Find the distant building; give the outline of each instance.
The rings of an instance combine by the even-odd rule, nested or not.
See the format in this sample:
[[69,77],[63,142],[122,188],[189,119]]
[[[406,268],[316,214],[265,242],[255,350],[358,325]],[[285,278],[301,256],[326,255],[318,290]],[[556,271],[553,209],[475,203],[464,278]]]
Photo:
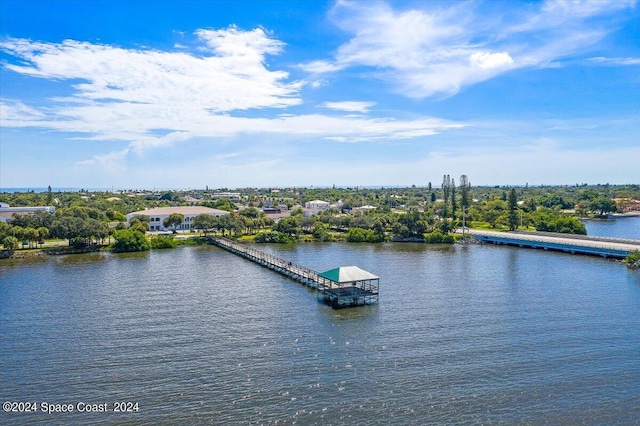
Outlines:
[[355,207],[352,209],[352,213],[354,214],[359,213],[367,213],[371,211],[376,209],[376,207],[374,206],[369,205],[365,205],[360,207]]
[[325,201],[319,200],[314,200],[305,203],[305,209],[310,209],[308,210],[313,211],[316,213],[326,210],[330,209],[330,203]]
[[240,193],[230,192],[219,192],[211,194],[211,198],[214,199],[226,199],[238,201],[242,198]]
[[627,198],[616,198],[614,200],[619,210],[625,213],[636,212],[640,211],[640,200],[638,200]]
[[20,215],[27,214],[31,214],[38,211],[48,212],[54,214],[56,209],[54,206],[34,206],[16,207],[12,207],[8,204],[3,202],[4,203],[0,203],[0,221],[7,223],[13,221],[13,215],[16,214]]
[[273,207],[266,207],[262,208],[263,213],[268,214],[266,215],[274,214],[278,214],[282,212],[282,209]]
[[155,208],[134,212],[127,214],[127,223],[129,223],[132,218],[139,215],[149,217],[149,229],[152,231],[164,231],[166,230],[162,222],[171,214],[176,213],[184,215],[184,222],[175,229],[178,230],[191,230],[191,225],[196,216],[202,214],[206,214],[214,216],[220,216],[228,214],[230,213],[228,211],[198,206],[182,206],[178,207],[165,207]]
[[184,202],[192,204],[198,204],[203,202],[203,199],[187,195],[187,196],[184,197]]
[[333,209],[337,210],[341,210],[341,209],[343,205],[343,201],[341,200],[339,200],[339,201],[335,203],[330,205],[330,208]]

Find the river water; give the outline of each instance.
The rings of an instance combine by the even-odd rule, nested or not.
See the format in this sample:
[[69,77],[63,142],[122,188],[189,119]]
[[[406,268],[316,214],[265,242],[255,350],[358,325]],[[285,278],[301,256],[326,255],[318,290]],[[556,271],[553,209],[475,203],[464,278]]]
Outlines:
[[632,239],[640,240],[640,216],[624,216],[622,217],[616,217],[615,219],[597,220],[584,220],[583,222],[585,225],[588,235]]
[[[0,424],[298,424],[303,425],[546,424],[637,424],[640,411],[640,273],[612,260],[490,245],[436,246],[388,243],[373,245],[331,243],[290,246],[262,245],[258,248],[321,271],[344,265],[357,265],[382,277],[379,305],[336,311],[317,302],[315,293],[299,284],[210,245],[134,254],[94,254],[0,262],[0,395],[1,401],[72,404],[73,413],[0,413]],[[124,402],[138,403],[136,413],[78,413],[78,402],[93,404]]]

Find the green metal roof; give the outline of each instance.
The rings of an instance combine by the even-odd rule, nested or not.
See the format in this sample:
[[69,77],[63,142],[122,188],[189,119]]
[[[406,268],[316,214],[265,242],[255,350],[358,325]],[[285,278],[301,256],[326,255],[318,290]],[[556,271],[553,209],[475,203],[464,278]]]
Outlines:
[[356,266],[346,266],[337,268],[327,271],[319,273],[319,276],[323,277],[332,281],[340,283],[344,283],[367,280],[379,279],[379,277],[364,270]]

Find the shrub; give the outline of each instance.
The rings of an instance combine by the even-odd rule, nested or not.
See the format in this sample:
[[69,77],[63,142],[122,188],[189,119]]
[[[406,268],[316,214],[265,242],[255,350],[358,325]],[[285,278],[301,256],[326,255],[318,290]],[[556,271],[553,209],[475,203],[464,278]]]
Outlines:
[[586,235],[586,229],[583,223],[582,223],[575,217],[564,215],[562,213],[549,209],[541,208],[532,215],[533,217],[534,225],[537,231],[556,232],[560,233],[579,234]]
[[150,240],[150,247],[153,249],[163,249],[176,248],[178,244],[176,240],[169,236],[156,235],[158,236],[153,236]]
[[88,246],[87,241],[83,238],[78,237],[76,238],[71,238],[68,245],[76,249],[83,249],[87,247]]
[[367,230],[360,228],[355,227],[350,229],[349,230],[345,239],[349,242],[365,242],[367,237]]
[[375,243],[384,241],[384,235],[378,234],[371,230],[356,227],[349,230],[346,236],[346,240],[349,242],[366,242]]
[[131,252],[146,251],[150,249],[150,245],[148,240],[142,232],[134,230],[121,230],[117,232],[115,237],[116,241],[113,248],[113,252]]
[[447,234],[446,235],[441,232],[437,230],[432,232],[425,235],[425,242],[431,244],[442,244],[440,243],[452,244],[455,242],[455,238],[451,235]]
[[285,244],[297,242],[297,239],[284,233],[276,231],[272,231],[270,232],[262,233],[256,236],[255,241],[257,243],[280,243]]
[[630,266],[635,267],[640,267],[640,250],[636,250],[630,253],[629,254],[625,259],[625,263]]

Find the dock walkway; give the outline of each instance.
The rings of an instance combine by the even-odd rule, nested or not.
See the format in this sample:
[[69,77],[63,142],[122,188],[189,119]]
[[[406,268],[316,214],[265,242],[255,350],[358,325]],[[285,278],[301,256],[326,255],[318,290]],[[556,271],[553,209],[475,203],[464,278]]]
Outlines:
[[323,273],[319,273],[311,269],[249,247],[243,244],[222,237],[211,237],[211,242],[221,248],[281,274],[306,286],[315,289],[318,299],[335,308],[351,307],[377,303],[378,299],[379,277],[369,273],[355,266],[338,268]]
[[322,279],[316,271],[266,253],[251,248],[246,245],[224,238],[216,237],[212,237],[213,244],[228,251],[238,255],[277,272],[303,284],[313,289],[317,289],[319,283]]

